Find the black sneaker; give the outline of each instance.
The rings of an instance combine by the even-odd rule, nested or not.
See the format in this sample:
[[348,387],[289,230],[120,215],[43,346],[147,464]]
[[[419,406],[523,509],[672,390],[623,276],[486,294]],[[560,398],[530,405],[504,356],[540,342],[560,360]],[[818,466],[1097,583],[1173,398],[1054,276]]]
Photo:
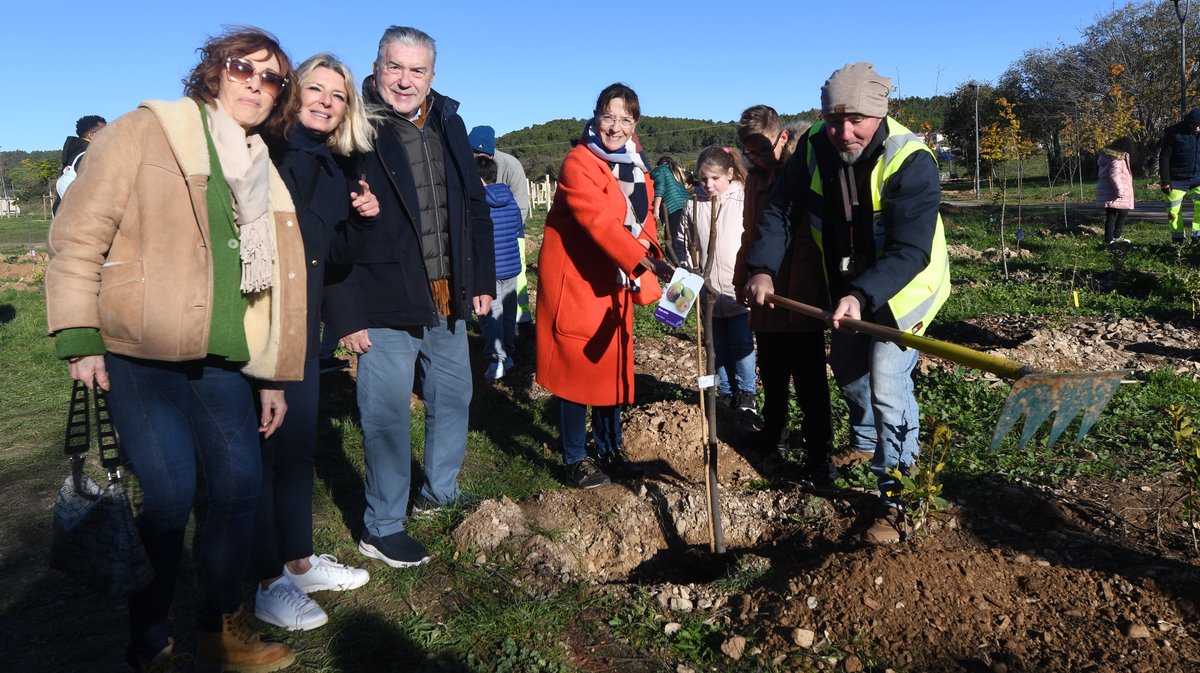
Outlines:
[[568,465],[570,476],[578,487],[585,490],[593,489],[611,484],[611,480],[595,463],[591,458],[586,458],[575,463]]
[[635,479],[644,476],[644,470],[636,463],[630,460],[623,447],[619,446],[614,450],[597,456],[596,462],[605,473],[619,479]]
[[740,391],[733,396],[733,401],[732,406],[738,411],[754,415],[757,415],[757,409],[756,398],[754,393],[746,391]]
[[401,531],[384,537],[377,537],[365,531],[358,547],[361,554],[368,557],[377,559],[394,568],[414,567],[426,563],[430,558],[427,550],[420,542],[414,539],[405,532]]
[[322,358],[319,363],[319,370],[321,374],[344,370],[348,368],[350,364],[348,360],[336,357]]

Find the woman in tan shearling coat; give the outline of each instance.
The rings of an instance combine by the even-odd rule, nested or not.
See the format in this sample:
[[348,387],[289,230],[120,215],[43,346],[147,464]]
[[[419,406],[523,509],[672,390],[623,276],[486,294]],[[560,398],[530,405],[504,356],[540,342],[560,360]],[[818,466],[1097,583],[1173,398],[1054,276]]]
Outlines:
[[134,671],[176,670],[177,654],[168,621],[189,515],[195,497],[197,456],[206,476],[208,510],[197,554],[204,568],[195,660],[197,670],[278,670],[295,658],[286,645],[262,642],[241,619],[240,601],[261,481],[259,434],[270,435],[281,423],[286,407],[281,390],[264,387],[258,392],[263,412],[256,412],[254,387],[247,377],[283,381],[301,377],[305,352],[306,283],[302,239],[288,192],[272,166],[259,131],[276,124],[283,128],[291,64],[273,37],[256,29],[246,29],[209,40],[185,86],[187,97],[173,102],[151,101],[112,123],[96,138],[50,229],[51,262],[45,277],[48,327],[73,379],[107,390],[111,415],[144,494],[137,526],[156,576],[148,586],[128,597],[131,638],[125,657]]

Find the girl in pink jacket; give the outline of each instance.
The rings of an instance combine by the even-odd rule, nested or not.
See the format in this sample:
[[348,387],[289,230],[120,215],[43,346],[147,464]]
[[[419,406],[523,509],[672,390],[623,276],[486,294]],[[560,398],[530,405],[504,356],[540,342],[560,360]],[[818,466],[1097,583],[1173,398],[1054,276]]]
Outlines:
[[749,322],[749,309],[737,301],[733,278],[743,230],[744,186],[746,171],[739,151],[724,147],[710,146],[701,153],[696,164],[697,173],[707,197],[686,208],[680,232],[674,242],[681,260],[689,259],[689,248],[693,246],[699,250],[700,270],[708,263],[708,242],[713,223],[713,211],[716,210],[716,238],[709,281],[719,294],[713,312],[712,327],[718,377],[718,396],[739,411],[757,415],[756,391],[757,385],[754,339]]
[[1133,181],[1130,165],[1129,142],[1125,137],[1114,142],[1100,152],[1098,157],[1099,177],[1096,189],[1096,203],[1105,208],[1105,244],[1131,243],[1129,239],[1122,237],[1122,230],[1127,215],[1135,206]]

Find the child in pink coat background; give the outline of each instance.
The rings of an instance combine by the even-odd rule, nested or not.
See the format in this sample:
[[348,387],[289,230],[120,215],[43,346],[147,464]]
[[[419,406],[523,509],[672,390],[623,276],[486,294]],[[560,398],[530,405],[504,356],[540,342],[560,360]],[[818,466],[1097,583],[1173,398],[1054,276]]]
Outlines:
[[1105,244],[1131,243],[1129,239],[1123,237],[1122,232],[1125,220],[1128,214],[1135,206],[1133,179],[1130,165],[1129,140],[1123,137],[1101,150],[1098,157],[1099,177],[1096,189],[1096,203],[1105,208]]

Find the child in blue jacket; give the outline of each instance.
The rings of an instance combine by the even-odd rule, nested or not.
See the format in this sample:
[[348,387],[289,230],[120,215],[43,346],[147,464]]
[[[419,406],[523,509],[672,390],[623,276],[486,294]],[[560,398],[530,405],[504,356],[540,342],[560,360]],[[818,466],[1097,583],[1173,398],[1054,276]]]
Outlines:
[[517,311],[517,279],[521,270],[520,239],[524,239],[524,224],[519,207],[512,192],[506,184],[497,182],[498,164],[491,158],[479,155],[476,159],[480,176],[484,184],[493,224],[496,274],[496,298],[492,303],[489,315],[480,316],[480,326],[485,346],[485,358],[488,364],[483,376],[486,381],[497,381],[514,367],[515,340]]

